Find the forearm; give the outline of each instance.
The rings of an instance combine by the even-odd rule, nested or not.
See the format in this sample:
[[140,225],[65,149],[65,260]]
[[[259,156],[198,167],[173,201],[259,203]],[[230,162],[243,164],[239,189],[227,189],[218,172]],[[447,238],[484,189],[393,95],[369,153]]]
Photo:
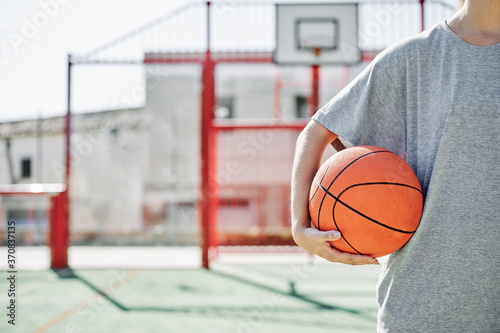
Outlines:
[[322,156],[326,147],[339,136],[334,134],[318,123],[311,121],[300,135],[297,142],[292,173],[291,193],[292,219],[292,233],[298,230],[305,228],[310,227],[310,221],[308,207],[309,193],[311,184],[315,175],[321,164]]
[[[316,173],[320,166],[323,153],[326,147],[335,140],[338,136],[316,122],[311,121],[300,135],[297,141],[296,150],[292,173],[292,192],[291,196],[292,214],[292,234],[296,243],[304,249],[321,257],[333,262],[338,262],[355,265],[360,264],[378,264],[377,260],[368,256],[342,252],[332,247],[330,243],[338,240],[341,236],[338,230],[321,231],[311,226],[309,211],[309,197],[310,187]],[[344,147],[339,146],[340,149]]]

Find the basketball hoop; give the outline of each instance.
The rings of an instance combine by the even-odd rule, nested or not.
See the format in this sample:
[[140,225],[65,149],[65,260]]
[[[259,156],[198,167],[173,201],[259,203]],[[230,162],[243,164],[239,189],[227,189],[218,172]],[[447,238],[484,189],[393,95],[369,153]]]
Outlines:
[[315,57],[319,57],[321,54],[322,48],[318,47],[314,47],[313,50]]
[[[310,4],[303,0],[303,3],[285,4],[276,4],[276,47],[272,57],[277,64],[302,64],[306,65],[339,64],[355,64],[361,60],[361,52],[358,47],[358,8],[356,3],[340,4]],[[344,52],[340,45],[353,45],[353,52]]]

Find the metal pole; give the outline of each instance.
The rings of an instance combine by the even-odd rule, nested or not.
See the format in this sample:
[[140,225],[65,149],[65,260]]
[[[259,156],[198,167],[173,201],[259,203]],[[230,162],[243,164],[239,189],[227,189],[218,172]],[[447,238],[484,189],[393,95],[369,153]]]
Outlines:
[[69,198],[70,180],[70,172],[71,168],[70,157],[71,118],[71,67],[72,69],[71,55],[68,53],[67,82],[67,108],[65,132],[65,180],[66,190],[55,197],[52,202],[54,212],[50,221],[50,231],[51,265],[52,268],[61,269],[68,267],[68,252],[70,213],[70,202]]
[[49,221],[50,225],[49,232],[49,244],[51,252],[51,267],[54,269],[64,269],[68,267],[68,239],[69,235],[68,228],[68,209],[69,203],[67,200],[68,196],[66,195],[67,191],[65,191],[51,197],[51,206],[49,216]]
[[42,113],[40,109],[39,109],[38,113],[37,126],[37,137],[36,141],[37,149],[36,163],[37,167],[37,176],[36,178],[38,183],[43,183],[43,130],[42,126],[43,124]]
[[425,0],[418,0],[420,1],[421,9],[421,31],[424,31],[425,29],[425,22],[424,18],[425,18],[424,10],[424,6]]
[[5,139],[6,148],[6,152],[7,162],[9,170],[10,181],[12,184],[16,184],[17,182],[17,180],[14,173],[12,155],[12,151],[11,147],[12,147],[10,136]]
[[201,124],[201,197],[199,203],[200,215],[202,231],[202,266],[208,269],[210,264],[210,250],[217,245],[217,212],[218,186],[215,178],[216,172],[216,135],[213,122],[214,118],[215,98],[215,81],[214,74],[215,64],[211,57],[210,44],[210,2],[207,2],[207,48],[203,65],[202,77]]
[[318,109],[319,107],[319,65],[311,65],[312,73],[312,83],[311,88],[310,103],[309,101],[310,107],[310,116],[312,117]]
[[[312,73],[312,82],[310,100],[309,102],[310,106],[310,116],[312,117],[316,112],[319,108],[319,65],[311,65]],[[338,151],[345,149],[345,147],[341,141],[337,137],[331,144],[334,149]]]
[[67,78],[67,112],[66,116],[65,137],[65,176],[66,192],[70,191],[69,190],[70,184],[70,170],[71,166],[70,161],[70,147],[71,125],[71,71],[72,67],[71,56],[72,55],[68,54],[68,66],[67,71],[68,69]]

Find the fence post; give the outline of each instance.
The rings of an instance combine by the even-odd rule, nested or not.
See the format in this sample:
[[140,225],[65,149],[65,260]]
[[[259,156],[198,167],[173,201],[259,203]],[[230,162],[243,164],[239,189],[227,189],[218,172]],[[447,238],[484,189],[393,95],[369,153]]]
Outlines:
[[50,197],[49,228],[49,246],[51,253],[51,267],[57,269],[68,268],[68,254],[69,228],[67,219],[68,207],[67,190]]
[[67,109],[65,129],[65,191],[51,197],[51,207],[49,225],[49,245],[51,252],[51,267],[57,269],[68,268],[69,229],[70,219],[70,206],[69,193],[71,178],[71,158],[70,154],[71,134],[71,85],[72,59],[71,54],[68,54],[67,69]]
[[210,46],[210,2],[207,2],[207,48],[203,65],[202,78],[201,119],[201,197],[199,202],[200,216],[202,232],[202,267],[209,269],[210,253],[211,249],[217,246],[217,242],[218,186],[216,178],[216,135],[214,126],[215,92],[215,80],[214,76],[215,64],[211,57]]

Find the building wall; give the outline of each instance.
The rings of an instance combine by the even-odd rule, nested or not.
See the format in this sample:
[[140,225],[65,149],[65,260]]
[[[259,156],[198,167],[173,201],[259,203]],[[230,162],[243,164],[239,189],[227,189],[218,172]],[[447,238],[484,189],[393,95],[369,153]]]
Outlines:
[[[11,153],[13,175],[16,183],[54,183],[61,182],[60,165],[64,164],[64,142],[61,136],[54,136],[35,137],[25,137],[10,139],[11,145],[10,149]],[[0,140],[0,184],[9,184],[13,182],[10,174],[7,153],[6,140]],[[31,178],[21,178],[21,160],[25,158],[31,159]]]
[[[89,120],[89,116],[81,115],[73,118],[75,131],[72,135],[71,214],[72,243],[77,244],[162,244],[179,245],[200,243],[200,231],[196,203],[199,196],[200,180],[200,125],[201,67],[197,65],[147,65],[146,70],[146,104],[144,108],[123,113],[102,112],[102,124],[87,128],[78,124]],[[288,230],[289,185],[294,146],[298,133],[294,131],[267,130],[221,132],[218,138],[218,171],[216,176],[220,184],[221,208],[219,214],[221,236],[249,232],[255,234]],[[298,117],[297,101],[308,97],[310,88],[310,69],[306,67],[276,67],[272,64],[255,65],[218,65],[216,72],[216,92],[221,101],[231,101],[231,117],[269,123],[276,113],[286,120]],[[14,172],[17,181],[21,183],[56,183],[64,181],[64,137],[61,132],[37,138],[35,135],[11,138],[11,147]],[[345,79],[356,74],[363,66],[347,71],[342,68],[326,68],[322,70],[322,104],[326,103],[341,87]],[[10,201],[0,196],[0,215],[6,221],[10,210],[24,207],[28,219],[33,206],[27,201]],[[8,170],[4,140],[0,146],[0,183],[12,183]],[[24,156],[32,159],[32,177],[20,180],[21,160]],[[36,232],[35,242],[43,242],[43,224]],[[42,213],[48,206],[34,206]],[[136,126],[137,119],[141,119],[141,125]],[[276,95],[281,103],[276,103]]]

